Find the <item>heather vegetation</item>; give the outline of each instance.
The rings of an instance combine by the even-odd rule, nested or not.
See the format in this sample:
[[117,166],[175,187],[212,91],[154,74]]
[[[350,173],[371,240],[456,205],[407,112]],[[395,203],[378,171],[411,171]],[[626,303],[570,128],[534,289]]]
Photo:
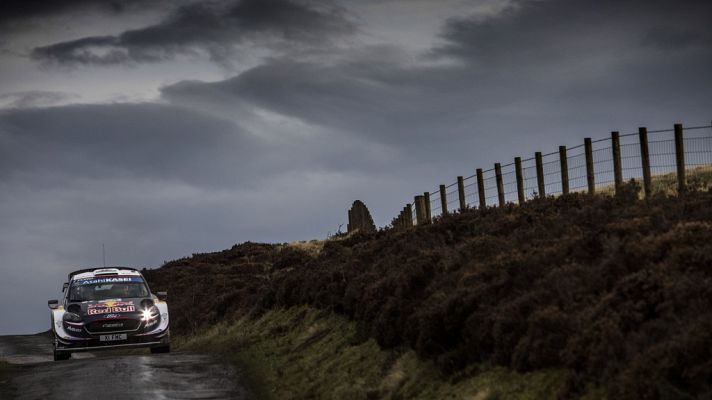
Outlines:
[[443,376],[461,380],[464,370],[476,375],[480,366],[502,367],[521,374],[555,370],[563,374],[555,395],[570,398],[582,397],[592,387],[601,387],[610,399],[665,399],[708,398],[712,396],[712,199],[712,191],[694,190],[679,198],[661,192],[646,201],[639,200],[639,188],[633,182],[618,196],[576,194],[535,200],[519,206],[470,210],[439,220],[433,225],[352,235],[327,241],[321,247],[245,243],[219,253],[201,254],[167,263],[160,269],[146,272],[154,288],[170,291],[172,330],[181,335],[203,334],[214,325],[231,321],[258,320],[273,311],[305,306],[334,313],[354,323],[356,341],[374,340],[380,349],[410,349],[418,359],[432,363]]
[[[558,369],[544,369],[522,373],[515,372],[506,368],[483,365],[472,365],[454,374],[446,374],[432,361],[419,359],[413,350],[403,347],[385,349],[359,333],[355,323],[335,313],[303,306],[269,311],[257,318],[246,316],[235,321],[225,321],[212,326],[201,334],[183,338],[180,342],[181,349],[219,354],[242,367],[243,375],[259,399],[399,399],[420,400],[443,399],[488,399],[535,400],[555,397],[565,383],[565,371]],[[590,391],[588,399],[597,399],[595,391]]]

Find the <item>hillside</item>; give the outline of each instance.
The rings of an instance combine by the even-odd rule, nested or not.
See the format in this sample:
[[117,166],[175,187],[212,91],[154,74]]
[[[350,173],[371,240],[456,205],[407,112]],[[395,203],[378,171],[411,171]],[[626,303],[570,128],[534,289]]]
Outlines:
[[[431,364],[450,383],[501,367],[527,375],[539,371],[557,371],[561,376],[557,396],[575,398],[599,386],[610,399],[702,398],[712,396],[712,192],[698,190],[678,199],[661,193],[646,202],[638,200],[637,186],[630,184],[625,194],[617,197],[576,194],[530,201],[524,205],[465,212],[430,225],[341,238],[318,244],[297,246],[245,243],[221,252],[201,254],[167,263],[159,269],[145,272],[154,289],[169,290],[173,332],[188,340],[234,324],[243,324],[298,307],[320,310],[352,323],[356,345],[372,338],[382,350],[412,351],[414,358]],[[289,335],[289,326],[281,326],[273,334]],[[385,392],[375,391],[369,397],[383,396]]]

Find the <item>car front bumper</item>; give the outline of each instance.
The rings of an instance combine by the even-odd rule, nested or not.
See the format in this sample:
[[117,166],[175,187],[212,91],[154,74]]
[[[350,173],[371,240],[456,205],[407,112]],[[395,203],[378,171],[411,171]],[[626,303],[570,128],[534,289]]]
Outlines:
[[127,348],[156,347],[162,347],[170,344],[170,335],[168,330],[151,335],[128,335],[127,339],[120,341],[104,342],[100,341],[99,336],[88,338],[66,339],[55,336],[55,351],[60,352],[73,352],[90,351],[105,350]]

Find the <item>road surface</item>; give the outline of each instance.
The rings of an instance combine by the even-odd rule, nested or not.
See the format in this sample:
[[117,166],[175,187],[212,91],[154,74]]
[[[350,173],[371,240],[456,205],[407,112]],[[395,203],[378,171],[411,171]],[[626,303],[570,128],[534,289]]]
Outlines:
[[206,355],[184,353],[150,354],[148,349],[134,350],[134,354],[112,352],[74,353],[71,360],[52,362],[52,344],[48,334],[20,336],[0,336],[0,359],[13,364],[8,377],[0,385],[0,397],[4,399],[8,397],[19,400],[32,399],[144,399],[250,399],[249,395],[241,384],[234,368]]

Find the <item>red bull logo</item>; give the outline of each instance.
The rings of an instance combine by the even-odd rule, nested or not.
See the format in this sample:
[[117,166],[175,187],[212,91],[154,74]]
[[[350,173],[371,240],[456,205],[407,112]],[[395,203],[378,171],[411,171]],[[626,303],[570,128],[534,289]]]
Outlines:
[[113,313],[120,313],[133,312],[136,310],[133,301],[105,301],[100,303],[90,304],[87,311],[88,315],[95,315]]

